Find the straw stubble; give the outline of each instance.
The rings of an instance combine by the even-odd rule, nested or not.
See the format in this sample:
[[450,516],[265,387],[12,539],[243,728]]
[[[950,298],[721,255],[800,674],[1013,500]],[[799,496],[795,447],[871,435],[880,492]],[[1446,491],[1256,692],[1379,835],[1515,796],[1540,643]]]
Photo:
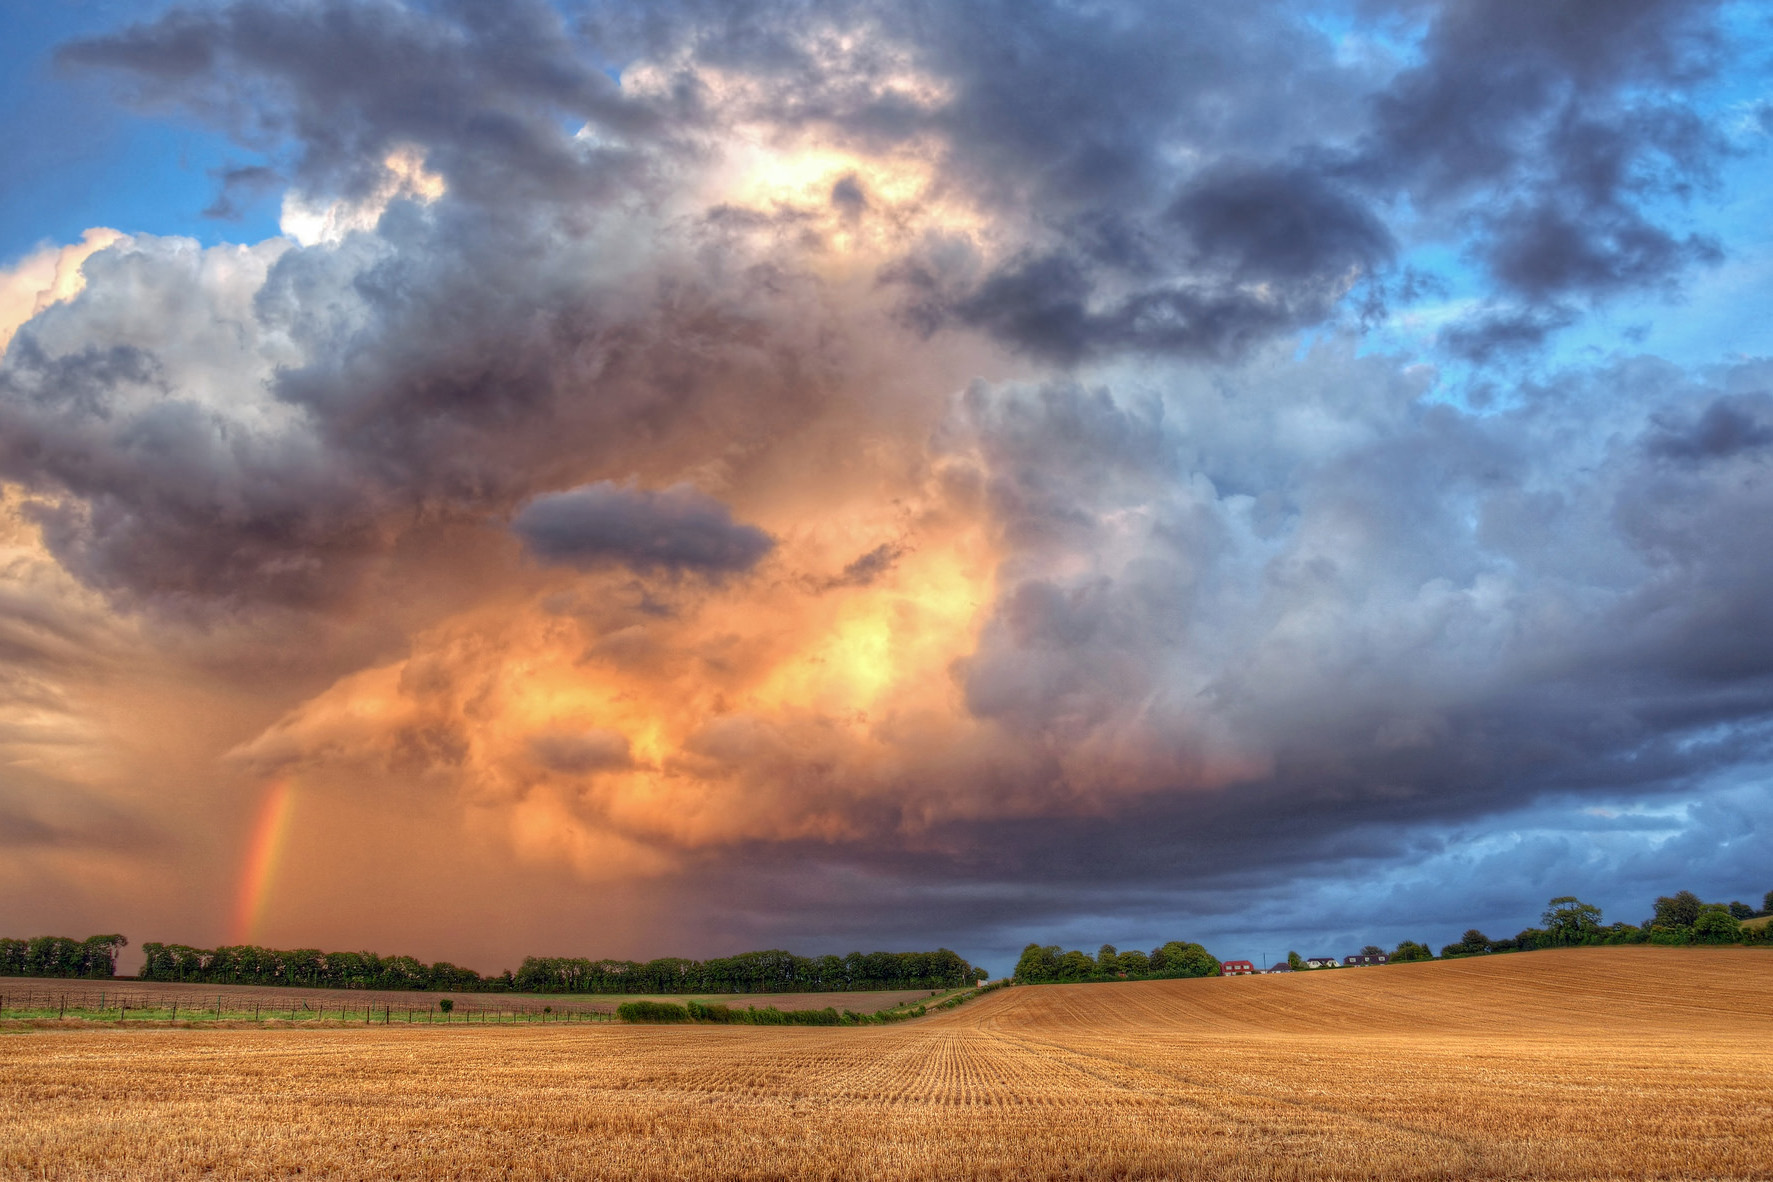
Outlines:
[[1773,955],[1759,950],[1588,949],[1273,977],[1007,989],[943,1016],[889,1028],[621,1027],[40,1032],[0,1040],[0,1173],[15,1177],[278,1178],[298,1173],[347,1178],[1095,1178],[1773,1177],[1773,1080],[1763,1052],[1773,1028]]

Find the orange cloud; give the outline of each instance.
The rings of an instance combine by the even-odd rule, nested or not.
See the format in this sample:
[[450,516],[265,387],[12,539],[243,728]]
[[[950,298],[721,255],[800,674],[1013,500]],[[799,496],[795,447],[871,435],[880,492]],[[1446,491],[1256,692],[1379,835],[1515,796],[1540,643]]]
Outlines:
[[84,288],[85,282],[81,267],[87,258],[123,238],[121,232],[101,227],[87,230],[80,242],[59,247],[47,246],[21,259],[10,268],[0,271],[0,353],[4,350],[20,326],[53,304],[70,300]]
[[[905,734],[968,726],[949,667],[971,648],[991,599],[995,553],[977,529],[963,520],[913,508],[886,513],[857,506],[799,526],[783,517],[781,552],[744,581],[715,587],[668,583],[644,587],[627,574],[551,574],[518,600],[461,613],[417,637],[406,659],[345,677],[235,753],[252,766],[331,765],[445,791],[483,825],[497,823],[521,852],[569,862],[592,878],[664,868],[671,850],[759,837],[858,837],[870,806],[904,793]],[[893,537],[899,557],[864,581],[834,579],[855,556]]]

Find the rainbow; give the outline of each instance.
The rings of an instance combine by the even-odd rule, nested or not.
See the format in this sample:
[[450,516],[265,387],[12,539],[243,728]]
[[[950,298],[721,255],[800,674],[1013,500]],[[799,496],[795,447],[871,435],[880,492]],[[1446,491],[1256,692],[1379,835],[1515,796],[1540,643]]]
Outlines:
[[250,840],[243,869],[233,925],[234,944],[249,944],[261,921],[272,881],[289,832],[293,805],[293,785],[287,777],[273,782],[268,789]]

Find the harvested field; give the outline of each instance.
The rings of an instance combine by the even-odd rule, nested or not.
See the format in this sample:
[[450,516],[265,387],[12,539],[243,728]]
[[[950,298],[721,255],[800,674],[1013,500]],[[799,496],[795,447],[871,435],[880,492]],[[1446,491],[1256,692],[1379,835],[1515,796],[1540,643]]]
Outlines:
[[1773,1178],[1773,1080],[1764,1049],[1773,1031],[1773,953],[1756,949],[1578,949],[1288,976],[1007,989],[942,1015],[891,1027],[848,1029],[594,1026],[38,1032],[0,1038],[0,1177],[279,1178],[295,1172],[341,1177],[940,1178]]
[[638,999],[681,1001],[692,999],[736,1006],[774,1006],[781,1009],[820,1009],[830,1006],[866,1014],[933,997],[930,990],[809,993],[656,995],[492,993],[484,992],[320,989],[149,981],[120,978],[93,980],[0,977],[0,1021],[10,1012],[54,1006],[64,998],[69,1009],[94,1009],[124,1001],[133,1009],[147,1008],[164,1017],[174,1004],[195,1015],[219,1003],[223,1012],[237,1017],[260,1005],[267,1012],[328,1013],[341,1009],[361,1015],[367,1005],[379,1016],[386,1006],[399,1015],[410,1009],[429,1010],[440,998],[452,999],[458,1018],[481,1013],[538,1013],[548,1006],[555,1011],[612,1013],[620,1002]]

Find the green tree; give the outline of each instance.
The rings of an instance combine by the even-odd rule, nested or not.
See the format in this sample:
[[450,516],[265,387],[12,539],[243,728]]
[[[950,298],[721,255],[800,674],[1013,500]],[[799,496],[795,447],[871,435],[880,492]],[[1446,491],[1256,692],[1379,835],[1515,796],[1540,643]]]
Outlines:
[[1691,891],[1683,890],[1672,896],[1660,896],[1655,901],[1652,924],[1668,928],[1690,928],[1697,919],[1703,904],[1699,897]]
[[444,1014],[448,1014],[452,1012],[454,1007],[454,1000],[446,997],[438,1000],[438,1009]]
[[121,934],[90,936],[82,943],[82,964],[81,975],[90,978],[109,978],[115,976],[115,962],[120,950],[128,945],[128,940]]
[[1303,957],[1295,951],[1289,950],[1286,956],[1286,962],[1290,968],[1296,971],[1305,971],[1308,967]]
[[1729,913],[1739,921],[1753,917],[1755,911],[1746,904],[1739,901],[1732,901],[1728,906]]
[[1551,899],[1541,919],[1554,944],[1566,946],[1580,944],[1599,933],[1602,913],[1600,908],[1582,902],[1574,896],[1562,896]]
[[1101,972],[1112,974],[1118,971],[1118,951],[1114,945],[1105,943],[1100,947],[1096,960],[1097,967]]
[[1086,954],[1078,950],[1068,950],[1059,959],[1057,979],[1069,981],[1083,981],[1092,976],[1096,968],[1096,963]]
[[1741,934],[1740,922],[1723,906],[1711,905],[1704,908],[1697,917],[1692,929],[1695,938],[1714,943],[1733,943],[1739,941]]
[[1492,944],[1488,937],[1478,929],[1468,929],[1457,943],[1446,945],[1441,954],[1446,957],[1452,957],[1483,954],[1492,950]]
[[1407,940],[1403,940],[1390,954],[1389,959],[1392,963],[1403,963],[1432,960],[1434,955],[1427,944]]
[[1025,947],[1013,974],[1016,979],[1029,982],[1042,982],[1055,980],[1058,975],[1060,949],[1058,945],[1045,946],[1031,943]]
[[1773,912],[1773,891],[1769,891],[1762,899],[1762,912]]
[[1130,950],[1119,954],[1117,961],[1118,970],[1125,973],[1130,977],[1141,977],[1149,975],[1151,969],[1149,957],[1141,950]]
[[1217,976],[1220,972],[1220,962],[1200,944],[1191,942],[1170,941],[1161,947],[1164,962],[1163,975],[1173,977],[1190,977]]

